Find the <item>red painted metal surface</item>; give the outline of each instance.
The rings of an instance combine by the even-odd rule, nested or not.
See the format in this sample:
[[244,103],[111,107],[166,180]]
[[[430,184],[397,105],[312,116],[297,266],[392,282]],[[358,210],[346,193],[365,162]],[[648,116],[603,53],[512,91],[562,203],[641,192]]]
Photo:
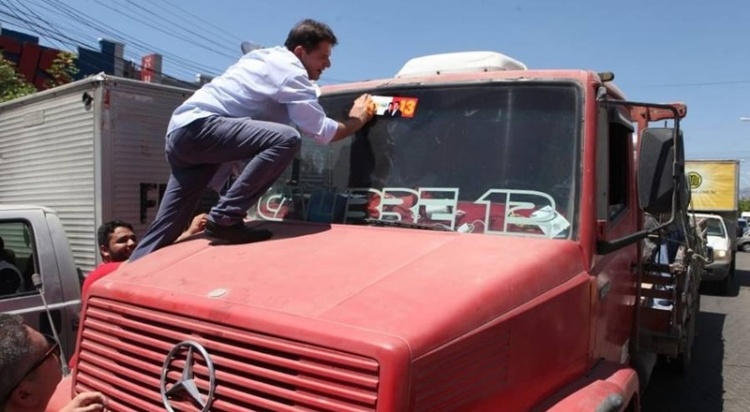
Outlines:
[[[641,228],[632,173],[628,211],[612,222],[599,222],[596,217],[598,76],[593,72],[553,70],[457,74],[426,78],[390,79],[324,87],[324,93],[366,90],[385,85],[428,84],[536,79],[577,82],[583,90],[582,171],[578,241],[477,235],[392,228],[294,223],[253,223],[268,226],[276,233],[271,241],[239,246],[209,247],[203,238],[168,247],[132,264],[123,265],[119,271],[94,285],[79,336],[80,360],[76,390],[99,389],[116,397],[114,410],[126,410],[125,404],[147,409],[159,404],[156,380],[168,349],[180,340],[194,339],[216,354],[219,385],[214,410],[231,410],[251,406],[275,410],[308,409],[337,410],[437,410],[520,411],[543,405],[564,411],[587,410],[606,394],[617,393],[627,402],[637,391],[637,377],[627,365],[632,322],[633,261],[638,257],[636,244],[604,258],[595,252],[598,238],[613,239]],[[621,91],[607,83],[609,94],[622,99]],[[116,385],[108,373],[117,372]]]
[[[241,246],[210,247],[201,239],[163,249],[148,259],[124,265],[119,271],[93,285],[80,340],[81,355],[76,377],[79,390],[95,389],[120,394],[123,404],[154,405],[160,364],[173,343],[191,337],[221,354],[220,369],[235,367],[235,372],[222,372],[221,398],[250,403],[277,396],[307,407],[319,407],[300,388],[340,400],[349,396],[355,407],[400,410],[410,403],[407,378],[413,373],[418,381],[410,396],[421,398],[422,410],[430,410],[430,405],[467,406],[499,401],[501,394],[526,406],[565,383],[568,378],[587,368],[589,292],[589,277],[583,273],[579,246],[572,242],[542,239],[507,238],[399,229],[309,224],[268,223],[276,234],[275,240]],[[447,371],[460,368],[463,363],[486,366],[475,376],[486,378],[489,387],[506,388],[489,397],[473,391],[473,384],[455,373],[445,384],[467,396],[447,401],[440,385],[425,384]],[[231,398],[234,389],[253,386],[233,374],[253,374],[248,358],[272,366],[254,373],[279,384],[254,388],[265,394],[255,399]],[[297,362],[286,357],[298,355],[296,347],[319,353],[304,371],[313,377],[284,380],[280,369],[299,369]],[[275,359],[236,349],[242,343],[288,354]],[[345,368],[331,359],[348,359],[355,373],[326,376]],[[146,400],[135,397],[148,387]],[[505,384],[493,380],[504,375]],[[292,391],[277,386],[294,385]],[[107,377],[115,370],[120,378]],[[331,410],[346,410],[341,404]]]

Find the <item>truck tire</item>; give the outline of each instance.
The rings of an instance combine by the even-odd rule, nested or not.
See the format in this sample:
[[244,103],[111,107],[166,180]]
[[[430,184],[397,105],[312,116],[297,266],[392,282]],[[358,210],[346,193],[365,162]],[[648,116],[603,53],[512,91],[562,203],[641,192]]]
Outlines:
[[692,353],[696,332],[696,319],[700,309],[700,293],[698,293],[694,305],[695,308],[687,322],[685,344],[683,350],[672,363],[674,371],[682,375],[687,374],[692,362]]
[[725,279],[719,282],[719,294],[723,296],[729,296],[733,290],[736,259],[733,258],[731,263],[730,268]]

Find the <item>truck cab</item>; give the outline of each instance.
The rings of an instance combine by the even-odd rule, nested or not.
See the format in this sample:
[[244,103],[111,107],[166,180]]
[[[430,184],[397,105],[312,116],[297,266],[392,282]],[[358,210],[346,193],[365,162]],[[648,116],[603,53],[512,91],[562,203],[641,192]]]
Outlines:
[[[354,136],[327,146],[304,142],[299,158],[249,213],[249,226],[271,228],[274,238],[255,244],[214,247],[199,237],[157,251],[94,283],[84,305],[72,391],[100,390],[108,396],[112,410],[328,410],[332,411],[551,410],[638,410],[639,388],[648,377],[647,342],[641,339],[641,275],[651,270],[641,264],[641,240],[680,220],[674,209],[680,200],[681,179],[673,177],[680,163],[679,119],[685,115],[684,105],[629,104],[608,73],[577,70],[530,70],[516,60],[495,52],[473,52],[414,58],[393,78],[322,87],[320,101],[330,118],[344,119],[353,100],[366,91],[379,104],[376,118]],[[671,118],[675,128],[648,131],[634,126]],[[644,210],[662,219],[649,231],[643,228]],[[386,114],[388,104],[400,106],[400,116]],[[661,294],[684,292],[676,287]]]

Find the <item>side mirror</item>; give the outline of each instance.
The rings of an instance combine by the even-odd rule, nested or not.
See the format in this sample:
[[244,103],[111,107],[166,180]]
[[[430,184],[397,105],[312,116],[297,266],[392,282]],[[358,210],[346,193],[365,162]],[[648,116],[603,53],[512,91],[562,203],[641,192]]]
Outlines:
[[[678,135],[676,148],[673,128],[647,128],[642,131],[639,154],[638,177],[637,181],[639,202],[641,209],[650,214],[655,215],[670,213],[673,209],[672,203],[675,190],[679,192],[678,202],[683,204],[686,199],[683,193],[686,186],[686,181],[684,177],[675,182],[674,176],[675,172],[684,176],[684,148],[682,142],[682,134]],[[679,169],[675,170],[675,162]]]

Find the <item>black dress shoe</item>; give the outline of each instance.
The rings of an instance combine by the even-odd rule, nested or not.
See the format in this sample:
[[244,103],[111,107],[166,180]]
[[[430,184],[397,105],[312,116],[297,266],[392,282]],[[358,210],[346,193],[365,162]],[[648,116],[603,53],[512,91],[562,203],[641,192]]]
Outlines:
[[272,231],[265,229],[253,229],[246,227],[244,223],[240,223],[229,226],[224,226],[216,224],[210,221],[207,221],[205,229],[206,236],[211,239],[210,245],[243,244],[266,240],[272,238]]

